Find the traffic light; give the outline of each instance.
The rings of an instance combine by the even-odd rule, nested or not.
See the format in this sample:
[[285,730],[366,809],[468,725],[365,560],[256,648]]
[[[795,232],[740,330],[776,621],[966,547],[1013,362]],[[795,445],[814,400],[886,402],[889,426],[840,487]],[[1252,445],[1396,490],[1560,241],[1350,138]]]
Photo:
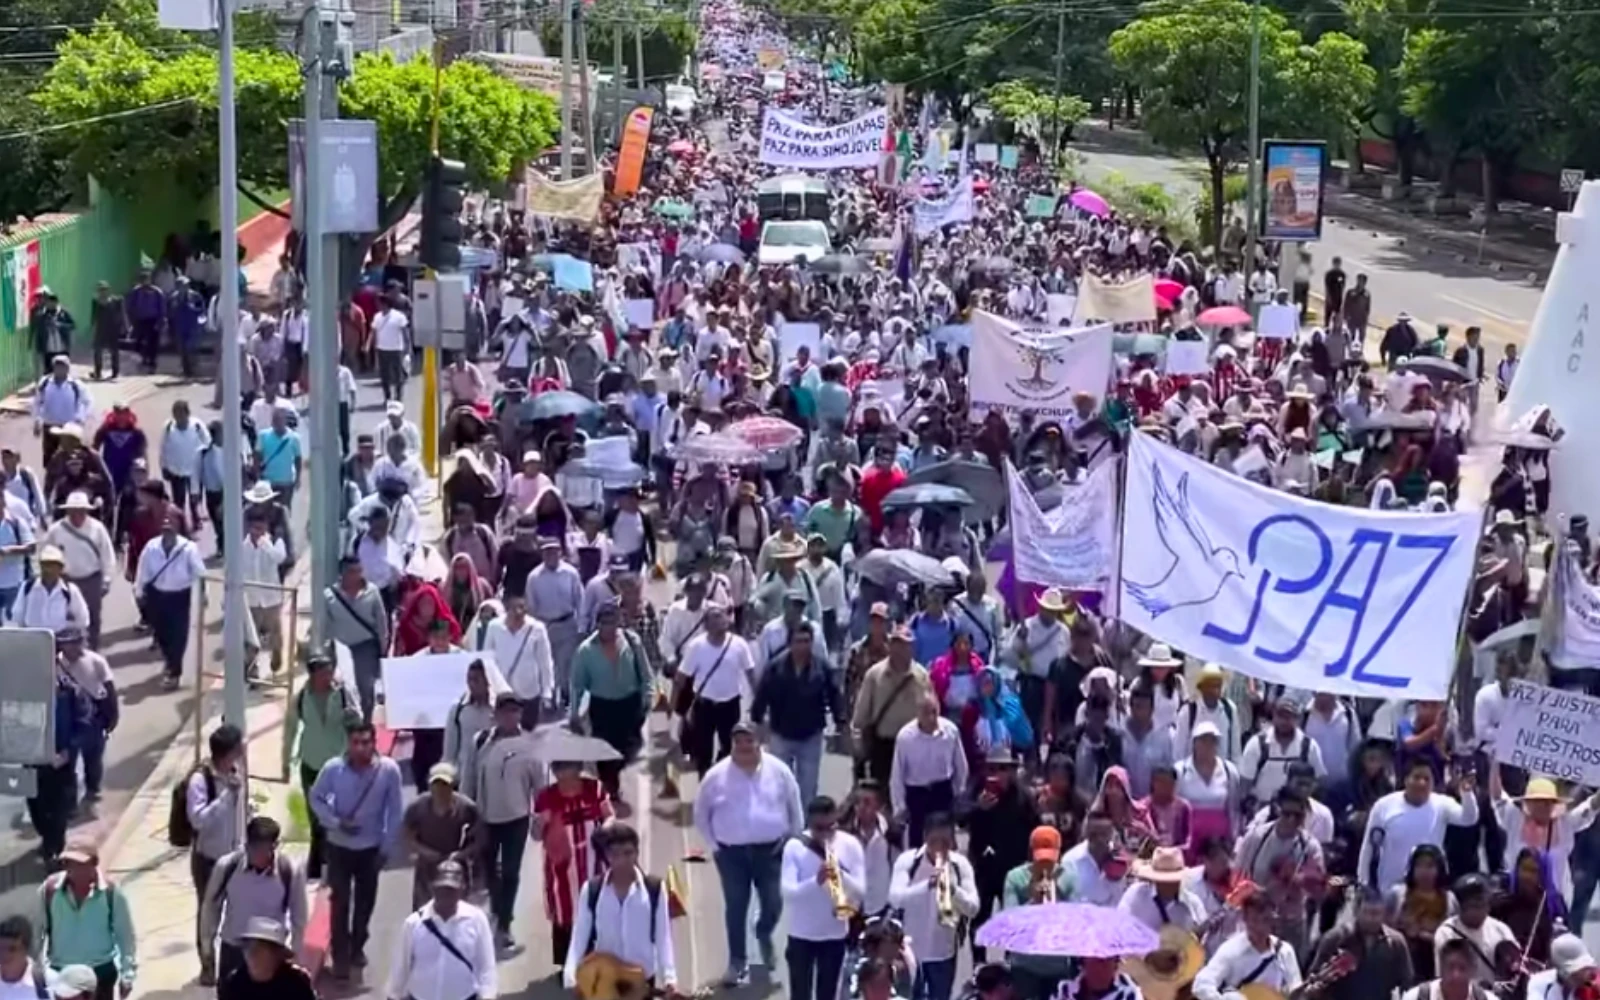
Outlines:
[[460,217],[464,206],[464,189],[467,178],[465,163],[434,155],[428,165],[424,187],[419,258],[423,265],[437,271],[452,272],[459,268],[461,257],[460,249],[463,233]]

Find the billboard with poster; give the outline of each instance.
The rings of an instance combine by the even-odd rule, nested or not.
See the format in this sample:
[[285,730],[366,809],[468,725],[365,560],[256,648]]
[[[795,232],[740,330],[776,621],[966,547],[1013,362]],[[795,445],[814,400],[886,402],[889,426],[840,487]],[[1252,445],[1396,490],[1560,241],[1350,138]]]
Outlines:
[[1323,184],[1326,160],[1326,143],[1310,140],[1267,140],[1263,145],[1264,191],[1261,235],[1264,240],[1313,241],[1320,239],[1323,217]]

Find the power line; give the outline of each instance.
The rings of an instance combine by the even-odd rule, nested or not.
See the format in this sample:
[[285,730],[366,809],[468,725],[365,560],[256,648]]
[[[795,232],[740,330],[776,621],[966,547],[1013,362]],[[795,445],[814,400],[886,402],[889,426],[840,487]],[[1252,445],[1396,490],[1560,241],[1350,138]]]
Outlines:
[[186,97],[81,119],[44,126],[35,129],[23,130],[0,134],[0,141],[31,137],[112,120],[122,119],[194,103],[196,98]]

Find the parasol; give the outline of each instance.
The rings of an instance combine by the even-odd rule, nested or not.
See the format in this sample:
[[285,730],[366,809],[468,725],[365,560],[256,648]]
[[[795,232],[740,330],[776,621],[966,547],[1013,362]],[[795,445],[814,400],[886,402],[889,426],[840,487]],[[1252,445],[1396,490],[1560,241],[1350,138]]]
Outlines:
[[872,263],[865,258],[849,254],[829,254],[821,257],[809,265],[811,270],[821,273],[843,275],[861,275],[869,273],[872,269]]
[[862,241],[859,248],[860,252],[864,254],[881,253],[893,253],[896,249],[896,241],[891,237],[872,237]]
[[599,480],[604,489],[625,489],[643,484],[649,477],[645,469],[640,465],[630,462],[625,465],[609,465],[595,459],[584,458],[571,460],[562,466],[562,471],[574,476],[583,476]]
[[1167,278],[1156,280],[1153,286],[1155,294],[1158,298],[1163,298],[1175,301],[1181,296],[1186,287],[1183,283]]
[[1249,313],[1243,309],[1236,306],[1218,306],[1202,311],[1195,321],[1200,325],[1219,326],[1245,326],[1250,324],[1251,320]]
[[915,584],[929,586],[954,586],[953,576],[940,561],[917,551],[906,549],[876,549],[855,560],[852,567],[860,576],[882,587],[893,587],[900,584]]
[[1003,911],[992,917],[977,931],[974,942],[980,946],[1000,948],[1009,953],[1039,956],[1094,958],[1116,958],[1132,955],[1145,955],[1160,948],[1160,936],[1136,917],[1121,910],[1081,903],[1055,903],[1025,906]]
[[572,417],[583,417],[598,409],[598,404],[589,398],[568,390],[552,390],[533,397],[524,404],[523,420],[527,422]]
[[676,457],[690,462],[729,465],[739,465],[761,461],[764,457],[762,451],[741,438],[723,432],[698,434],[691,437],[675,448]]
[[736,264],[743,263],[745,256],[742,250],[732,244],[718,242],[705,247],[699,252],[699,258],[703,261],[710,261],[729,264]]
[[651,210],[656,214],[668,218],[680,220],[692,218],[695,210],[692,205],[677,199],[668,199],[657,202]]
[[884,497],[881,507],[885,511],[932,506],[952,506],[965,507],[973,503],[972,497],[964,490],[954,486],[934,483],[901,486]]
[[789,447],[799,442],[805,433],[798,427],[786,420],[776,416],[757,416],[738,421],[728,426],[724,432],[764,451],[772,451]]
[[666,148],[667,153],[675,155],[687,155],[695,152],[695,148],[694,144],[686,140],[679,139],[669,143]]
[[590,763],[620,761],[624,756],[604,740],[572,732],[563,725],[540,729],[525,738],[534,758],[546,763]]
[[968,271],[978,273],[986,273],[992,275],[1000,275],[1009,274],[1015,267],[1014,263],[1007,257],[996,256],[980,257],[968,265]]
[[1110,214],[1110,207],[1104,197],[1087,189],[1079,189],[1071,194],[1068,199],[1070,204],[1091,215],[1102,217]]
[[1422,375],[1437,383],[1442,382],[1466,383],[1471,377],[1465,368],[1449,360],[1429,355],[1422,355],[1409,358],[1399,363],[1396,367],[1397,371]]
[[989,520],[1005,509],[1008,500],[1006,486],[999,473],[986,462],[955,458],[914,470],[908,477],[907,484],[942,484],[958,488],[966,493],[972,506],[964,510],[965,520],[972,522]]

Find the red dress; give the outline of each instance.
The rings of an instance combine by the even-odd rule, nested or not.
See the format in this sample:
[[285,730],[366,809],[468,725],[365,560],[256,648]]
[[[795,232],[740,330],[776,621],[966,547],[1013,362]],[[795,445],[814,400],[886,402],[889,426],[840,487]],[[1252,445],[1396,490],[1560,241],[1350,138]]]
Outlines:
[[542,838],[546,916],[554,927],[571,927],[574,922],[579,893],[589,879],[601,873],[604,862],[593,849],[591,838],[597,827],[612,815],[609,800],[600,782],[596,778],[584,777],[577,794],[565,796],[557,784],[552,783],[537,794],[533,804],[534,813],[544,818],[545,825]]

